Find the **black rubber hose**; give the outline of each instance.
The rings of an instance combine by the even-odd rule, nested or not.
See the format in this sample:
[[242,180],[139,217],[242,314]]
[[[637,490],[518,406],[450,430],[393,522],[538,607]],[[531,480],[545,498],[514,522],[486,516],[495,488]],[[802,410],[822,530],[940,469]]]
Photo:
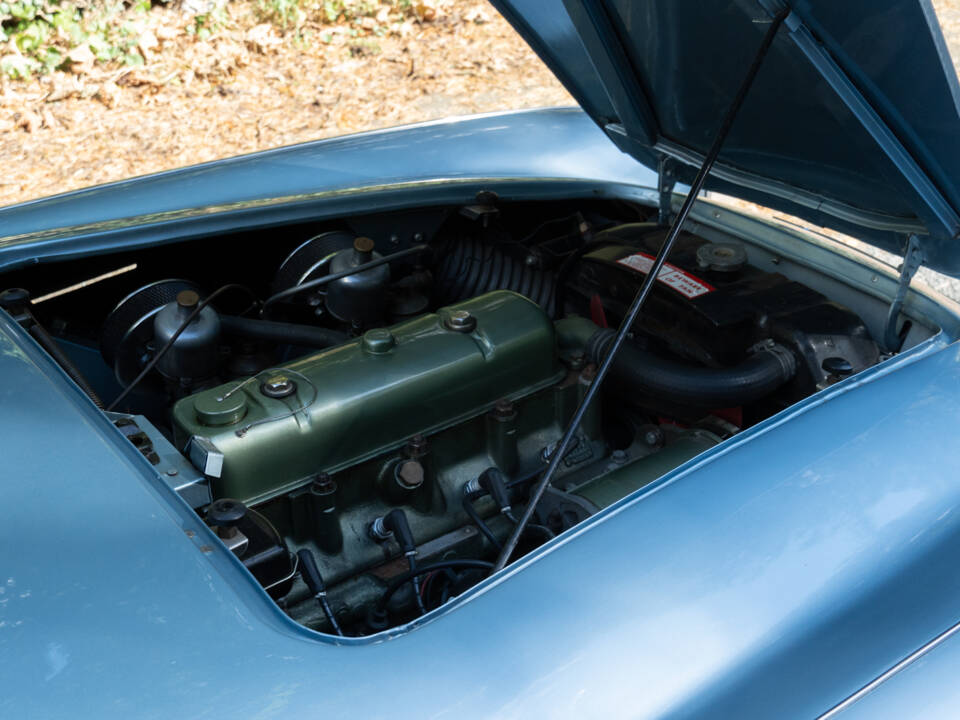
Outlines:
[[66,373],[94,403],[98,409],[104,410],[104,404],[83,374],[73,363],[43,326],[34,319],[29,328],[29,332],[41,346],[61,367]]
[[[610,368],[614,382],[634,393],[701,408],[719,408],[743,405],[766,397],[794,376],[797,369],[797,362],[792,352],[776,344],[761,347],[739,364],[730,368],[711,368],[687,365],[663,358],[640,348],[633,342],[627,341]],[[592,362],[599,363],[605,355],[615,333],[610,329],[601,329],[588,340],[587,351]]]
[[451,559],[420,566],[415,570],[405,572],[393,578],[378,602],[378,609],[383,610],[390,599],[397,590],[412,579],[433,571],[451,568],[490,570],[494,564],[486,561],[467,559]]
[[224,334],[256,340],[261,340],[284,344],[315,348],[327,348],[344,342],[349,338],[345,333],[326,328],[306,325],[232,316],[222,315],[220,319]]
[[506,254],[500,249],[474,238],[462,238],[445,248],[437,268],[435,291],[437,301],[442,305],[461,301],[498,289],[511,290],[527,297],[541,306],[550,317],[557,315],[554,303],[556,278],[552,272],[527,266],[523,261]]

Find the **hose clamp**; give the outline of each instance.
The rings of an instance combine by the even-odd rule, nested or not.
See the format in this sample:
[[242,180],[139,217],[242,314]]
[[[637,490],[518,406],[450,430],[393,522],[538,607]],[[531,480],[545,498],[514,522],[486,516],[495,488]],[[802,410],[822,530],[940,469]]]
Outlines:
[[791,378],[797,372],[797,362],[796,357],[793,352],[784,346],[777,343],[772,339],[768,338],[757,343],[749,348],[750,354],[757,354],[763,352],[773,355],[779,362],[785,378]]

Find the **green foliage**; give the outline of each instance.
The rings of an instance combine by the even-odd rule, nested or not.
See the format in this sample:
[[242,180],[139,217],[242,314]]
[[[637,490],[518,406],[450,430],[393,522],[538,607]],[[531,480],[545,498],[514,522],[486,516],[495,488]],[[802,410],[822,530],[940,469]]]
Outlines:
[[139,41],[138,20],[142,20],[152,7],[151,0],[104,0],[80,3],[69,0],[0,0],[0,42],[4,42],[12,51],[0,58],[0,71],[13,78],[26,78],[34,74],[65,68],[71,64],[71,51],[82,46],[88,47],[94,59],[101,62],[119,62],[125,64],[143,64],[143,57],[136,49]]
[[273,23],[285,31],[297,31],[309,20],[320,24],[330,24],[340,22],[350,24],[362,19],[374,17],[385,8],[390,12],[405,14],[411,13],[413,5],[411,0],[257,0],[257,11],[261,21]]
[[[147,26],[148,16],[155,4],[164,4],[171,0],[0,0],[0,49],[0,72],[12,78],[23,79],[57,70],[78,69],[79,64],[86,72],[92,63],[139,65],[144,63],[144,52],[139,48],[141,35]],[[298,44],[317,36],[307,27],[338,25],[346,25],[348,37],[382,36],[388,31],[387,24],[414,12],[412,0],[251,0],[250,7],[257,22],[271,23]],[[227,10],[221,6],[212,12],[184,19],[186,33],[202,40],[213,37],[228,24]],[[366,54],[376,52],[375,43],[351,42],[350,52]],[[332,34],[320,31],[319,37],[322,42],[331,42]]]

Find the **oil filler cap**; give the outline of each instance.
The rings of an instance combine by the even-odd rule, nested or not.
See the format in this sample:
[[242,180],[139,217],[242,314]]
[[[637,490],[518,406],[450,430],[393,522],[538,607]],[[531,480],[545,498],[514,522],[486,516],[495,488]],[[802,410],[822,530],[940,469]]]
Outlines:
[[215,389],[199,394],[194,401],[194,409],[200,423],[206,426],[217,426],[230,425],[238,422],[245,416],[247,409],[245,396],[243,392],[235,392],[228,395],[223,394],[222,390]]
[[260,386],[260,392],[264,395],[271,398],[283,398],[295,394],[297,387],[296,382],[285,375],[274,375],[267,378]]

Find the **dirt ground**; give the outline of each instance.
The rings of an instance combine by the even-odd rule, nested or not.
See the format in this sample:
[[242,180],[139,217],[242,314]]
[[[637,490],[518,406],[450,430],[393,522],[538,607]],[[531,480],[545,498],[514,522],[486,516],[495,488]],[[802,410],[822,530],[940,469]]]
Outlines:
[[[250,22],[252,0],[235,0],[227,5],[229,19],[212,40],[202,41],[185,33],[186,17],[171,10],[155,9],[150,15],[155,43],[145,52],[145,66],[129,68],[76,67],[72,73],[59,72],[32,81],[0,81],[0,206],[78,188],[224,157],[346,133],[442,117],[506,109],[571,104],[572,98],[494,8],[483,0],[436,0],[431,16],[410,18],[384,35],[342,25],[316,26],[311,39],[296,42],[280,36],[274,26]],[[933,0],[954,60],[960,59],[960,0]],[[923,271],[920,279],[960,300],[960,283]]]
[[237,25],[212,41],[197,41],[182,33],[183,17],[156,8],[158,46],[144,67],[59,73],[29,83],[6,81],[0,101],[0,205],[133,176],[302,141],[447,116],[516,108],[570,104],[574,101],[494,8],[481,0],[454,0],[438,4],[432,20],[408,19],[395,34],[354,38],[355,27],[317,27],[313,41],[293,42],[268,25],[249,26],[246,2],[233,2],[227,6]]

